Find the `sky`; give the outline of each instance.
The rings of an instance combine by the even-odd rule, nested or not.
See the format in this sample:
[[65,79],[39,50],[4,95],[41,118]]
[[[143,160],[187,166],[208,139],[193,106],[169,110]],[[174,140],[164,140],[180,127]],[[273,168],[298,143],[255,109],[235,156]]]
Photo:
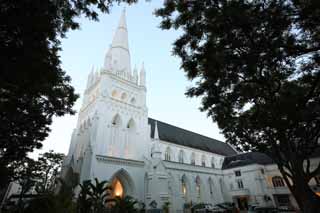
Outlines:
[[[132,68],[136,65],[139,71],[143,61],[145,66],[147,77],[147,99],[148,113],[149,117],[207,136],[223,141],[224,138],[217,126],[207,116],[205,112],[200,112],[201,98],[187,98],[184,94],[187,88],[192,86],[192,82],[188,80],[184,72],[180,68],[180,59],[172,54],[172,44],[182,32],[176,31],[166,31],[159,29],[160,19],[153,14],[155,9],[161,7],[162,1],[139,1],[139,3],[130,6],[124,5],[115,5],[111,10],[111,14],[100,14],[98,23],[84,18],[78,18],[81,26],[80,30],[72,31],[68,32],[67,37],[62,40],[62,50],[60,54],[63,68],[72,79],[72,85],[80,96],[73,108],[78,112],[81,106],[83,94],[86,84],[87,76],[93,67],[98,68],[102,67],[104,58],[118,24],[121,13],[124,7],[126,8],[127,25],[129,37],[129,46],[131,58]],[[51,150],[67,154],[71,138],[72,132],[76,125],[77,119],[77,114],[72,116],[68,115],[61,117],[55,117],[51,126],[52,130],[48,137],[43,144],[43,148],[35,153]]]

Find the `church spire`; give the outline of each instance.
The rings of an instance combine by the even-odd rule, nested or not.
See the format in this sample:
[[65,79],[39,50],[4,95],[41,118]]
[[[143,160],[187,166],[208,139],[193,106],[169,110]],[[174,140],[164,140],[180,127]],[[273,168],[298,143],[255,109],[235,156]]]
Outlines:
[[[119,71],[127,73],[131,73],[131,65],[129,48],[128,41],[128,32],[127,30],[125,9],[124,9],[120,18],[118,26],[113,38],[110,51],[108,51],[106,58],[105,56],[105,68],[107,69],[106,65],[110,65],[111,64],[113,69],[115,69],[115,71]],[[111,63],[107,61],[106,60],[112,60]]]

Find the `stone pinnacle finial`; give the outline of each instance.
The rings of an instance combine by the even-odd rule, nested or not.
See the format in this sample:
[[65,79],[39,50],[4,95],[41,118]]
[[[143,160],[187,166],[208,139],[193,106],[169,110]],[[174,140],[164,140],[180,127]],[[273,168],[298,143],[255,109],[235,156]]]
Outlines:
[[159,136],[158,131],[157,121],[155,121],[155,127],[154,134],[154,138],[155,140],[159,140]]

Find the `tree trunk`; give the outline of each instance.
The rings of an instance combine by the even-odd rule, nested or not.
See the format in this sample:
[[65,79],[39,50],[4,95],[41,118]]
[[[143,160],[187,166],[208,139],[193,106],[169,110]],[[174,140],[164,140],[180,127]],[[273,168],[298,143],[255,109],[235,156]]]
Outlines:
[[304,213],[319,213],[320,209],[320,197],[315,194],[307,183],[304,182],[306,181],[300,181],[296,184],[298,185],[293,185],[292,189],[292,193],[294,196],[301,209]]
[[288,188],[292,191],[291,192],[295,198],[302,212],[307,213],[319,213],[320,209],[320,197],[315,194],[312,190],[308,183],[310,181],[306,179],[302,164],[295,162],[293,170],[294,170],[292,176],[291,181],[292,179],[292,186]]

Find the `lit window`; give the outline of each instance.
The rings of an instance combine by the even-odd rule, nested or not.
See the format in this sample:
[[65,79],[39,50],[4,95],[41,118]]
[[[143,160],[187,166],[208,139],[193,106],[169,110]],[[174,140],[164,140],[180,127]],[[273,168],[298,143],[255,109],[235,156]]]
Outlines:
[[242,180],[238,179],[240,180],[237,180],[237,184],[239,189],[243,189],[244,187]]
[[192,153],[191,156],[191,165],[195,165],[195,153]]
[[185,177],[184,175],[181,180],[181,187],[183,196],[186,197],[187,193],[187,189]]
[[274,187],[284,187],[285,185],[283,180],[282,177],[278,176],[274,176],[273,178],[272,176],[272,182]]

